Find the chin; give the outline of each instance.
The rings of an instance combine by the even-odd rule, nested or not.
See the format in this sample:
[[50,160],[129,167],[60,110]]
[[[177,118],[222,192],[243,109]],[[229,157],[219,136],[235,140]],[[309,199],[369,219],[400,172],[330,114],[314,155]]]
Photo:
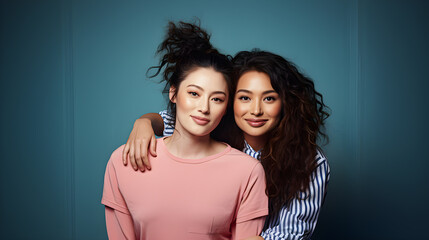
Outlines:
[[243,128],[245,129],[240,129],[248,135],[254,137],[259,137],[267,135],[273,129],[262,128],[264,129],[258,128]]
[[194,131],[190,131],[191,134],[198,137],[201,137],[209,135],[211,132],[212,131],[204,130],[199,130],[201,131],[196,130]]
[[262,136],[266,134],[266,132],[256,132],[252,131],[250,132],[246,132],[247,134],[253,137],[258,137]]
[[208,135],[211,133],[193,133],[194,136],[199,137],[203,137]]

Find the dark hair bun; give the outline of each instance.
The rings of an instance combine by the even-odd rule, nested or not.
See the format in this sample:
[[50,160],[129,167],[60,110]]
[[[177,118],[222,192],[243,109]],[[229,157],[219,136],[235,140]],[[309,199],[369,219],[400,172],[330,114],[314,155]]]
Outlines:
[[175,62],[179,61],[182,57],[190,55],[197,52],[204,53],[218,52],[213,47],[210,42],[210,35],[206,32],[200,28],[199,24],[193,24],[180,21],[177,25],[173,22],[169,22],[167,35],[165,39],[158,48],[158,53],[167,53],[163,56],[167,58],[168,62]]
[[163,67],[165,67],[164,75],[164,79],[168,81],[169,76],[176,71],[176,65],[179,65],[184,62],[188,62],[189,59],[208,54],[219,54],[219,52],[214,48],[210,42],[210,35],[201,28],[198,23],[188,23],[181,21],[176,24],[170,21],[168,24],[168,30],[164,41],[159,46],[156,53],[162,55],[159,65],[148,70],[154,68],[158,71],[150,77],[153,77],[159,74]]
[[[201,28],[198,19],[195,23],[187,23],[181,21],[177,23],[169,22],[166,35],[164,40],[158,47],[157,52],[161,57],[159,65],[151,67],[148,71],[155,69],[156,73],[149,77],[155,77],[162,71],[162,78],[161,82],[165,82],[163,93],[169,96],[170,88],[174,87],[176,91],[172,94],[177,94],[181,82],[185,80],[190,73],[198,68],[209,68],[217,72],[222,74],[224,79],[228,86],[228,93],[233,93],[233,86],[231,77],[232,69],[231,57],[227,55],[221,54],[218,50],[214,48],[210,42],[210,36],[205,30]],[[211,134],[212,138],[219,141],[224,141],[219,129],[228,129],[225,127],[222,128],[223,119],[218,127]],[[175,120],[176,108],[175,103],[169,101],[169,111]],[[228,98],[228,108],[232,105],[232,98]]]

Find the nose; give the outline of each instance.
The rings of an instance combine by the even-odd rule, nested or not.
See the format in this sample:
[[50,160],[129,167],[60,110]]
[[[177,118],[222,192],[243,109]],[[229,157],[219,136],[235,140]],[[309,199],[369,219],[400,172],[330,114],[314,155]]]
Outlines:
[[253,115],[258,116],[262,115],[263,113],[260,102],[261,101],[257,100],[252,102],[251,111],[250,113]]
[[201,99],[199,112],[200,112],[204,114],[208,114],[210,113],[209,100],[210,99]]

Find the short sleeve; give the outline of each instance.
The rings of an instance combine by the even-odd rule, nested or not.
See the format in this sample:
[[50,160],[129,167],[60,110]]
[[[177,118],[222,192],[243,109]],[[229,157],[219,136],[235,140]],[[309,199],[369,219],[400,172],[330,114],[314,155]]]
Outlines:
[[105,207],[106,227],[109,239],[122,240],[132,240],[136,238],[133,225],[133,221],[131,215],[125,214],[109,207]]
[[175,126],[175,121],[174,117],[171,113],[166,110],[162,110],[164,111],[160,111],[159,114],[162,118],[164,123],[164,127],[163,136],[171,136],[173,133]]
[[103,194],[101,203],[111,208],[126,214],[130,214],[127,207],[126,203],[121,193],[119,188],[117,176],[115,168],[114,163],[115,158],[121,158],[122,147],[116,150],[112,155],[108,163],[106,168],[104,181]]
[[264,170],[261,164],[257,163],[254,167],[249,177],[243,193],[239,208],[237,213],[236,224],[260,217],[268,215],[268,198],[265,192],[266,187]]
[[265,217],[259,217],[254,219],[242,222],[236,224],[231,227],[232,236],[232,240],[236,240],[245,239],[256,236],[260,235],[261,231],[262,231],[265,221]]

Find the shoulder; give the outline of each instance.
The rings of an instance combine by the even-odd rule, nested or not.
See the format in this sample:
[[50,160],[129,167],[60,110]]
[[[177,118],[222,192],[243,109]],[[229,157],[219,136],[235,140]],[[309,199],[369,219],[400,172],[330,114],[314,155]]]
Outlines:
[[330,167],[326,156],[322,150],[321,149],[317,149],[317,151],[315,159],[316,163],[316,167],[313,172],[312,176],[313,180],[319,179],[319,181],[326,182],[324,181],[329,181],[330,175]]
[[232,149],[226,154],[230,157],[239,159],[244,162],[248,163],[253,164],[259,163],[260,162],[256,159],[241,151],[232,147],[229,147]]
[[165,121],[170,122],[168,121],[173,121],[174,119],[173,115],[169,112],[167,110],[163,110],[159,112],[159,114],[164,120]]
[[[238,171],[239,172],[250,174],[255,173],[259,174],[264,172],[263,168],[260,162],[256,159],[244,153],[237,149],[230,147],[231,149],[225,156],[227,159],[229,163],[229,168],[231,168]],[[247,171],[244,170],[247,169]]]
[[122,164],[122,152],[124,148],[124,145],[120,146],[120,147],[113,151],[106,165],[105,176],[105,186],[112,185],[118,185],[118,175],[121,171],[121,169],[123,169],[119,166],[124,164]]
[[317,149],[315,160],[317,164],[317,167],[323,166],[325,167],[329,167],[328,161],[326,156],[322,150],[323,149]]
[[174,124],[175,120],[173,115],[169,112],[166,110],[162,110],[164,111],[160,111],[159,114],[162,118],[164,123],[164,127],[163,134],[165,136],[169,136],[173,134],[174,128]]
[[122,155],[125,145],[121,145],[121,146],[114,150],[112,153],[108,162],[108,166],[113,166],[113,167],[118,165],[119,164],[123,164],[122,161]]

